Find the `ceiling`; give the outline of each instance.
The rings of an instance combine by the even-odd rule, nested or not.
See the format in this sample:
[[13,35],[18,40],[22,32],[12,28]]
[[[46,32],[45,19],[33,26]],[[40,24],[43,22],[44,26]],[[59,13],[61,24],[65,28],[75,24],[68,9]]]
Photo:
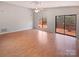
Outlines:
[[35,8],[49,8],[58,7],[71,6],[79,6],[79,1],[4,1],[7,3],[17,5],[17,6],[21,6],[34,9]]

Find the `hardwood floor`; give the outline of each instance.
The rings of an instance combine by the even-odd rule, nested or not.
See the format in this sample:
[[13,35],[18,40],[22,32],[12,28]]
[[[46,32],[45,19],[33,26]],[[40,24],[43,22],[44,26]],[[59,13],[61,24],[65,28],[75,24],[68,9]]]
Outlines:
[[43,57],[45,56],[49,57],[50,56],[55,56],[53,57],[58,56],[79,56],[79,40],[74,37],[67,36],[59,34],[50,33],[38,30],[32,29],[28,30],[19,32],[12,33],[1,35],[0,36],[0,56],[22,56],[20,57],[25,56],[30,56],[34,57],[43,56]]

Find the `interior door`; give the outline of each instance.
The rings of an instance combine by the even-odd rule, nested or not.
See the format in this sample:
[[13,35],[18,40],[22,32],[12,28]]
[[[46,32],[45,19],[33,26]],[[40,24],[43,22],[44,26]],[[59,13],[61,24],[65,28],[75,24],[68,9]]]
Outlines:
[[57,33],[61,33],[64,34],[64,16],[56,16],[56,31]]
[[65,34],[73,36],[76,36],[76,15],[66,15],[64,19],[65,19],[65,26],[64,24],[65,28]]

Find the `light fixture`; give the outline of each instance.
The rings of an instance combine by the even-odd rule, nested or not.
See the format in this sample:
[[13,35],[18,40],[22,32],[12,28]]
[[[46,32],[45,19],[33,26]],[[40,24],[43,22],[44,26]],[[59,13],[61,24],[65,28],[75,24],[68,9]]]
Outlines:
[[35,13],[38,13],[40,10],[37,8],[35,8],[34,12],[35,10]]

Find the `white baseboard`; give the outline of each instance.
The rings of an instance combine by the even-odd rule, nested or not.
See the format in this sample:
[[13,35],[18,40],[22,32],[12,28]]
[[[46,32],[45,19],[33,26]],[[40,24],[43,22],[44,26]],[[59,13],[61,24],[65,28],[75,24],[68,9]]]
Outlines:
[[21,29],[13,31],[7,32],[0,33],[0,34],[4,34],[16,32],[26,30],[32,29],[32,27],[28,27],[28,28]]

